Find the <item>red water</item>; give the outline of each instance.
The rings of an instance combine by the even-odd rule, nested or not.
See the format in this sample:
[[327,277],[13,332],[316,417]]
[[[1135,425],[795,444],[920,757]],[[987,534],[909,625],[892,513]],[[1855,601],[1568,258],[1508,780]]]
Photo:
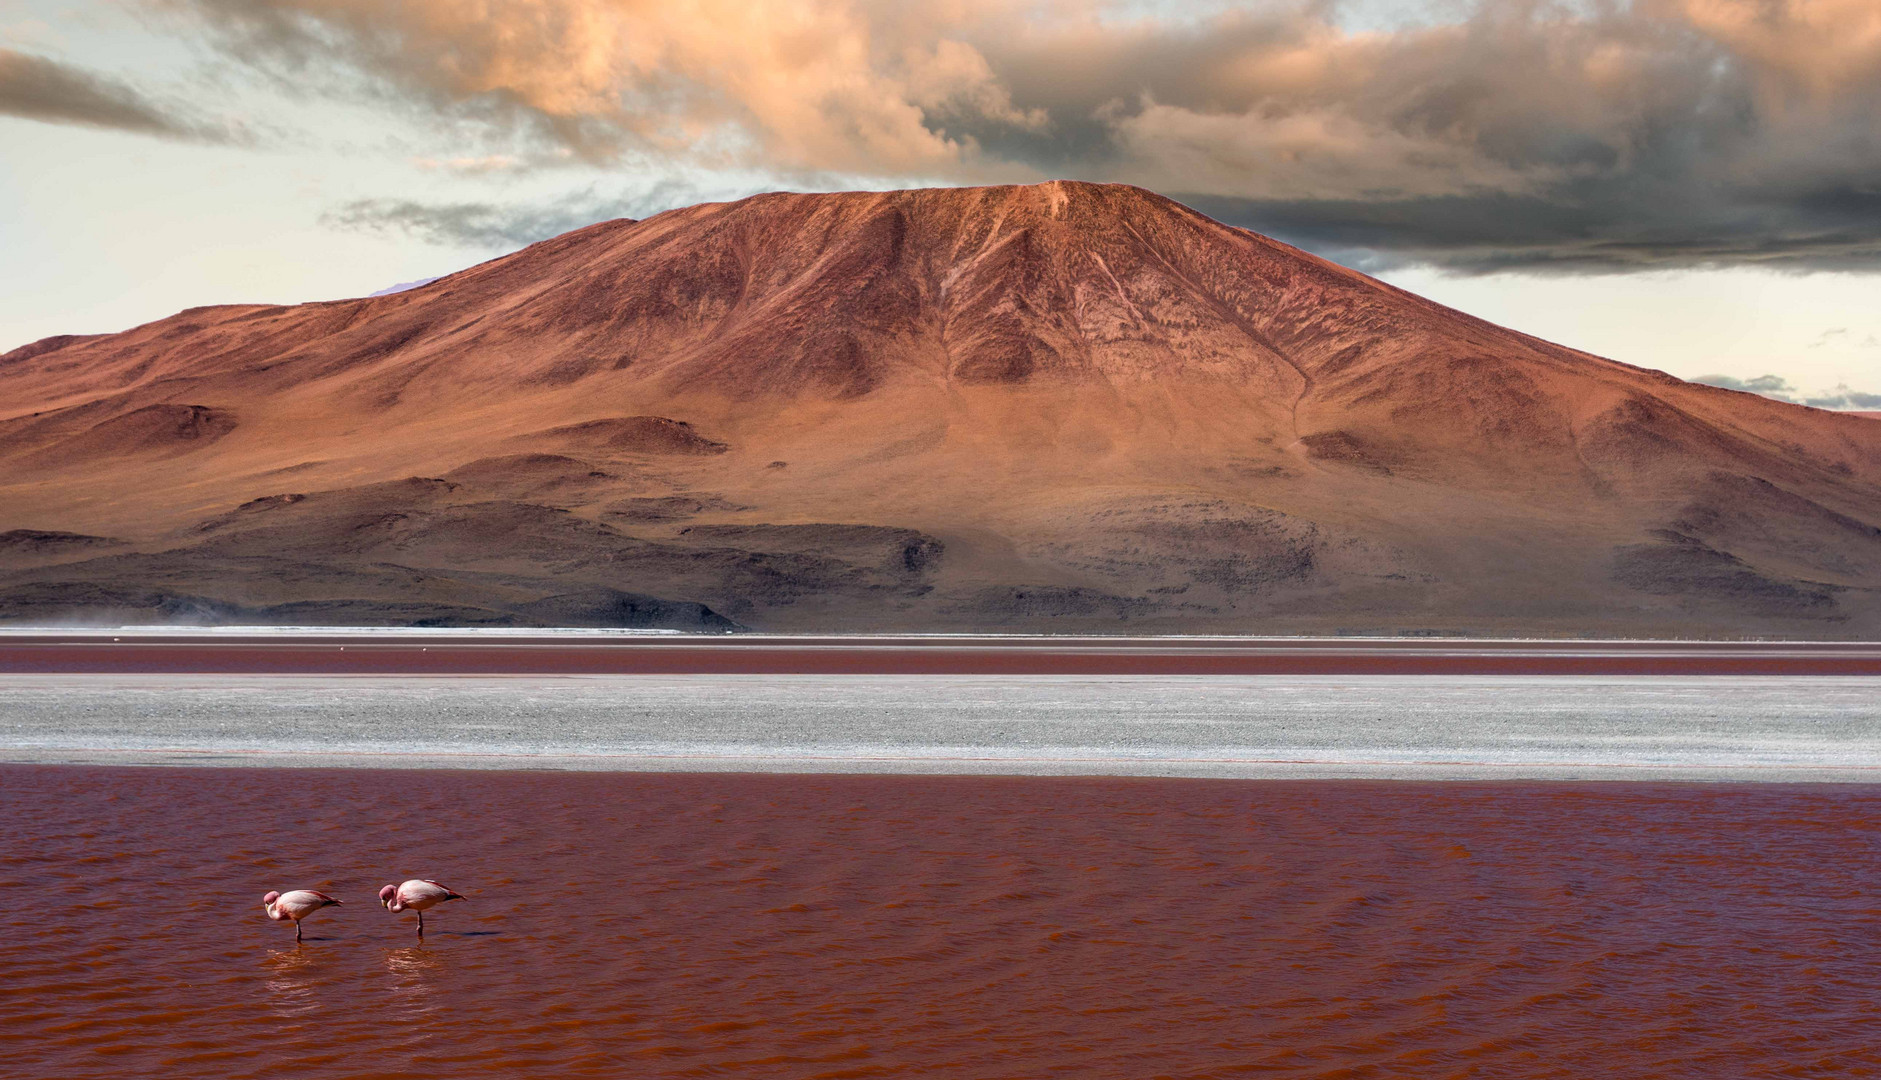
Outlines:
[[[0,1072],[10,1076],[1203,1077],[1633,1077],[1864,1076],[1881,1074],[1880,788],[508,773],[0,767]],[[436,877],[472,898],[433,912],[425,942],[373,900],[379,885],[411,876]],[[306,945],[261,915],[262,892],[317,887],[348,901],[309,920]]]

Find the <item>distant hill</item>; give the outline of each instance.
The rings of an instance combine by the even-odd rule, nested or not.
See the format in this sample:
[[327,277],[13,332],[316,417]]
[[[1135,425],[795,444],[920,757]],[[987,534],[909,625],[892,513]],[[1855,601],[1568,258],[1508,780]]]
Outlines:
[[371,293],[369,297],[378,297],[391,295],[429,284],[434,281],[439,280],[436,276],[397,284]]
[[1133,187],[1057,182],[1037,186],[761,196],[587,227],[406,292],[327,304],[198,308],[118,335],[48,339],[0,358],[0,531],[77,539],[0,544],[0,619],[657,625],[788,630],[992,630],[1874,636],[1881,623],[1881,424],[1672,378],[1563,348],[1478,320]]

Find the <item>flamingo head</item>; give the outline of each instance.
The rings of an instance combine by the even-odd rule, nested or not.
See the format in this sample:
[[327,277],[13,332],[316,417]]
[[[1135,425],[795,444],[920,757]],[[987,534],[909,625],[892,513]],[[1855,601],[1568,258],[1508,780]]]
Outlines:
[[390,910],[397,911],[403,906],[397,904],[397,886],[391,885],[386,885],[379,892],[378,897],[383,905]]
[[279,898],[280,894],[278,891],[269,891],[264,896],[262,900],[264,907],[270,906]]

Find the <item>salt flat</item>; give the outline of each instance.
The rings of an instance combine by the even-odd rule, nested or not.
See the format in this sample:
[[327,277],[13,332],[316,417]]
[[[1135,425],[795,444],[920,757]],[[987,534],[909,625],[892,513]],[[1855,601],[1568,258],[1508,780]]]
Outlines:
[[1270,777],[1661,779],[1881,782],[1881,701],[1872,679],[1822,677],[1064,676],[744,676],[412,677],[11,675],[0,679],[0,760],[19,762],[701,771],[894,772]]

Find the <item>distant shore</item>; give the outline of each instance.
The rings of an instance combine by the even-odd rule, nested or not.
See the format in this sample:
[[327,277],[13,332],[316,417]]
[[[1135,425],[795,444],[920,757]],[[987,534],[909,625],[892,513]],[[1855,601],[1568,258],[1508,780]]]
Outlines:
[[160,631],[140,629],[0,632],[0,674],[541,675],[664,674],[947,675],[1602,675],[1606,676],[1783,675],[1881,676],[1881,642],[1572,641],[1429,638],[1322,638],[933,636],[842,637],[489,631],[248,629]]

